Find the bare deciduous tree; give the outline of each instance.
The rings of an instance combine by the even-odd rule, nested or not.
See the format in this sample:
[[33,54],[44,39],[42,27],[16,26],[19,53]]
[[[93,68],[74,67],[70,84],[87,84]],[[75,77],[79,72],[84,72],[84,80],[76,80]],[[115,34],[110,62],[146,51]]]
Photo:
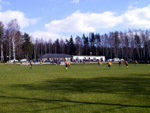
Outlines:
[[6,29],[8,29],[11,42],[12,46],[13,58],[14,62],[16,58],[16,47],[17,47],[21,44],[22,38],[23,37],[19,34],[21,34],[19,30],[19,26],[17,22],[17,20],[13,20],[8,24],[8,28]]
[[0,42],[1,54],[1,62],[4,61],[3,49],[4,37],[4,26],[2,22],[0,22]]

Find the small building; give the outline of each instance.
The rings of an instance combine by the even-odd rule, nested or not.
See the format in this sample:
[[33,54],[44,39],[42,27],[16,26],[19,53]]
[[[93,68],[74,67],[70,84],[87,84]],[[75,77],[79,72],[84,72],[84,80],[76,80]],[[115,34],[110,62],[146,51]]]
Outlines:
[[72,59],[74,61],[81,61],[79,60],[84,61],[82,60],[89,61],[95,61],[100,60],[98,61],[104,62],[105,60],[105,56],[73,56]]
[[71,55],[63,54],[46,54],[42,56],[42,60],[45,61],[49,60],[53,60],[66,61],[70,61],[71,59]]

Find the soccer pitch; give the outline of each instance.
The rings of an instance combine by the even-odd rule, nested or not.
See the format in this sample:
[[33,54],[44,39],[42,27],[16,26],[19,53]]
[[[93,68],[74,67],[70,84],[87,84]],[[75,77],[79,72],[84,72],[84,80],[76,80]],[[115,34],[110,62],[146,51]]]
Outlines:
[[103,65],[100,67],[96,64],[88,64],[84,65],[71,65],[73,66],[65,71],[65,66],[47,65],[41,65],[33,66],[31,70],[29,66],[9,65],[0,65],[0,113],[150,113],[150,66],[143,64],[139,64],[136,66],[133,64],[129,64],[128,70],[124,65],[120,68],[117,64],[113,64],[111,68],[107,70],[107,64]]

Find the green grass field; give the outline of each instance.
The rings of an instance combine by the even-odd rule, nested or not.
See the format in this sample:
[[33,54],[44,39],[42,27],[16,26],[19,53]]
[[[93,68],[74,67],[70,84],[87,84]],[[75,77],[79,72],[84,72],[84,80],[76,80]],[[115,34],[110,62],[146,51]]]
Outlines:
[[29,69],[29,66],[9,65],[0,65],[0,113],[150,113],[150,66],[144,64],[140,64],[137,66],[129,64],[129,68],[127,70],[125,66],[120,67],[114,64],[108,71],[107,65],[103,65],[99,68],[97,64],[90,64],[88,65],[72,65],[72,69],[65,70],[64,66],[49,65],[37,66],[33,66],[33,69]]

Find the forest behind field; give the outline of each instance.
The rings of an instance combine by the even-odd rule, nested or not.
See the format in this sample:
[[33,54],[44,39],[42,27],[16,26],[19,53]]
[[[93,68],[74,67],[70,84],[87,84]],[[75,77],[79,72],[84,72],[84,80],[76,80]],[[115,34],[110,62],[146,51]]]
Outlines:
[[[62,54],[79,55],[88,55],[105,56],[107,60],[108,59],[111,58],[130,59],[134,60],[145,61],[150,60],[150,30],[128,29],[130,30],[124,31],[115,31],[107,33],[102,34],[98,33],[89,33],[89,35],[85,35],[84,32],[82,36],[75,36],[77,37],[70,36],[70,38],[66,39],[59,39],[53,40],[53,37],[49,37],[49,40],[44,39],[40,36],[41,39],[35,37],[31,37],[28,33],[22,33],[17,22],[17,20],[13,20],[6,25],[8,26],[4,26],[3,22],[0,22],[0,58],[1,62],[7,61],[13,59],[17,59],[19,60],[25,58],[29,60],[32,59],[38,59],[43,55],[47,53],[58,53]],[[35,39],[34,41],[32,40]]]

